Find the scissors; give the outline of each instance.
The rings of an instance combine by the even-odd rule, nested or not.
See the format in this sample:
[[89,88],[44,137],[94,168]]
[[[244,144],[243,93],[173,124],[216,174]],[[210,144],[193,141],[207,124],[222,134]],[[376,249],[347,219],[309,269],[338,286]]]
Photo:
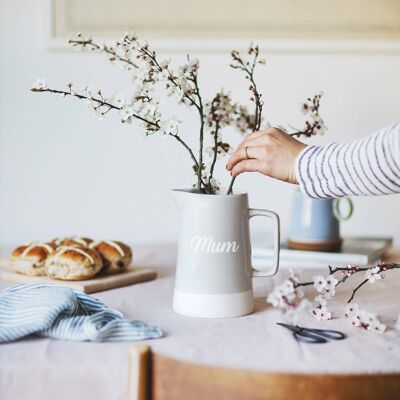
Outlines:
[[306,343],[325,343],[329,340],[342,340],[346,338],[346,336],[344,333],[334,330],[330,330],[316,329],[301,327],[297,325],[292,325],[281,323],[276,323],[279,325],[293,332],[293,336],[296,341]]

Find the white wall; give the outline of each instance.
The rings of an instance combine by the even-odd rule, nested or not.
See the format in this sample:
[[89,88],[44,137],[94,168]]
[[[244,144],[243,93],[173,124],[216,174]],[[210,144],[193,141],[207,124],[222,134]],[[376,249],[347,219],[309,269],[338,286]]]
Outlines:
[[[45,38],[47,1],[0,0],[0,243],[13,244],[35,239],[48,239],[61,234],[76,234],[115,238],[136,242],[174,240],[177,231],[175,210],[168,192],[169,188],[190,186],[192,182],[191,164],[185,152],[169,139],[144,138],[137,127],[121,125],[115,115],[99,123],[85,105],[74,99],[63,99],[51,95],[30,93],[29,89],[36,78],[45,77],[51,86],[61,87],[70,80],[81,86],[88,84],[104,89],[110,93],[115,89],[128,95],[132,89],[131,79],[117,67],[109,65],[101,55],[49,51]],[[276,123],[300,121],[298,102],[320,89],[324,89],[323,114],[329,127],[326,137],[314,139],[313,143],[348,140],[362,136],[400,119],[400,53],[348,52],[273,52],[266,54],[268,65],[259,76],[260,86],[264,91],[266,116]],[[345,234],[394,235],[400,245],[400,226],[399,195],[376,198],[356,198],[354,218],[342,226]],[[292,187],[257,175],[247,175],[237,179],[237,187],[249,191],[251,206],[275,210],[281,215],[284,236],[287,228]],[[208,95],[221,86],[231,89],[237,99],[247,97],[246,84],[237,73],[227,68],[228,54],[213,51],[203,51],[198,54],[201,60],[201,83]],[[196,138],[197,117],[173,106],[170,111],[186,121],[185,136]],[[226,184],[230,178],[221,165],[219,175]],[[182,61],[184,53],[175,52],[174,57]],[[238,143],[239,135],[230,133],[233,142]]]

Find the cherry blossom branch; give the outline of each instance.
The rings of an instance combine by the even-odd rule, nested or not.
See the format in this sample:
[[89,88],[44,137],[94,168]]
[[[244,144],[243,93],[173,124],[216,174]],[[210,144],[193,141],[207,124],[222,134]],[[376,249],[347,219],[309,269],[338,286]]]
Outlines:
[[136,45],[138,51],[142,56],[142,57],[150,59],[159,72],[167,71],[169,81],[171,82],[182,91],[184,97],[189,100],[190,104],[195,106],[198,111],[200,119],[199,151],[198,163],[196,163],[197,171],[195,171],[197,176],[197,189],[199,193],[204,192],[202,184],[203,157],[204,137],[204,109],[197,78],[197,73],[198,65],[195,64],[195,66],[190,72],[187,80],[193,83],[194,87],[193,93],[197,98],[197,102],[193,98],[190,90],[185,89],[178,81],[170,70],[166,67],[163,68],[157,60],[155,52],[150,50],[147,44],[141,46],[135,37],[124,36],[123,42]]
[[218,153],[218,134],[220,126],[220,121],[217,115],[216,114],[216,105],[218,101],[219,97],[218,93],[215,98],[212,100],[211,107],[211,112],[213,120],[215,123],[214,131],[213,132],[214,144],[213,153],[213,157],[210,169],[210,173],[208,183],[209,187],[211,184],[211,180],[213,179],[213,175]]
[[[335,272],[342,272],[342,278],[336,282],[334,286],[335,288],[341,284],[345,283],[349,277],[357,273],[363,272],[367,272],[367,278],[358,285],[353,291],[351,296],[347,301],[348,304],[353,300],[357,291],[368,282],[375,282],[375,280],[383,279],[383,275],[379,275],[383,272],[395,269],[400,269],[400,264],[394,263],[387,264],[385,263],[381,263],[376,266],[364,267],[352,266],[331,268],[333,267],[328,266],[330,276],[334,276]],[[316,286],[316,281],[301,282],[294,283],[294,288],[304,287],[314,285],[312,286]]]
[[203,164],[203,159],[204,137],[204,128],[205,124],[204,111],[203,103],[198,83],[197,76],[197,71],[190,80],[194,83],[195,89],[195,94],[198,100],[198,108],[200,120],[200,130],[199,143],[200,141],[199,150],[199,169],[197,174],[198,180],[198,184],[197,188],[199,192],[202,192],[202,188],[201,184]]
[[[190,155],[197,181],[194,186],[199,193],[215,194],[220,185],[214,178],[215,165],[219,155],[225,156],[231,148],[220,136],[220,131],[226,126],[234,126],[242,132],[255,131],[260,129],[262,118],[263,103],[254,76],[256,65],[266,63],[259,59],[259,46],[250,46],[248,53],[249,60],[245,59],[236,51],[232,52],[232,68],[241,70],[250,83],[251,101],[255,104],[254,113],[248,111],[246,107],[232,102],[230,95],[220,91],[214,98],[218,97],[219,101],[212,104],[210,112],[210,102],[204,101],[201,94],[198,79],[199,61],[188,57],[187,63],[178,67],[175,74],[170,67],[170,60],[160,61],[155,51],[150,48],[147,42],[140,43],[135,34],[127,33],[122,39],[110,45],[100,44],[79,34],[68,42],[71,46],[85,50],[106,54],[111,62],[117,61],[125,65],[130,70],[134,68],[135,92],[128,102],[121,93],[109,99],[105,98],[99,90],[94,97],[88,89],[77,92],[70,87],[68,91],[52,89],[40,85],[34,88],[34,92],[46,92],[68,96],[73,96],[88,102],[98,117],[102,118],[111,111],[119,111],[122,123],[130,123],[134,120],[142,121],[145,135],[158,133],[171,136],[181,144]],[[161,102],[154,93],[158,93],[158,85],[164,86],[168,96],[175,96],[179,104],[195,107],[200,119],[198,156],[178,134],[178,121],[174,118],[162,121],[160,108]],[[204,153],[210,149],[204,149],[207,127],[213,137],[213,144],[210,165],[204,161]],[[313,121],[304,131],[305,135],[318,128]],[[309,109],[318,111],[319,103],[318,98]],[[232,179],[228,191],[231,195],[235,179]]]
[[[368,283],[373,283],[384,278],[383,272],[395,269],[400,269],[400,264],[393,263],[387,264],[383,262],[374,266],[366,267],[350,266],[333,268],[329,267],[329,276],[318,275],[313,277],[313,281],[300,282],[299,277],[292,272],[289,278],[279,285],[274,287],[267,297],[267,302],[284,312],[292,312],[311,309],[311,313],[316,319],[323,320],[328,320],[332,318],[332,314],[326,307],[328,302],[335,296],[337,286],[345,283],[349,277],[355,274],[365,272],[365,277],[352,291],[351,295],[347,301],[347,305],[344,317],[349,318],[352,325],[358,327],[371,331],[380,332],[384,332],[386,327],[378,318],[376,314],[360,309],[356,303],[352,303],[357,292]],[[317,304],[313,309],[310,300],[303,298],[304,294],[301,287],[313,286],[317,292],[317,296],[313,299]],[[334,274],[338,272],[343,276],[340,280],[336,278]],[[399,319],[399,328],[400,326],[400,317]]]
[[198,168],[198,162],[193,152],[189,146],[183,141],[181,137],[176,134],[174,134],[170,133],[169,135],[173,137],[180,143],[181,143],[188,152],[195,165],[196,168]]
[[254,121],[254,125],[252,129],[253,132],[259,130],[261,125],[262,117],[263,102],[261,100],[262,94],[258,90],[254,75],[257,63],[265,64],[265,61],[263,60],[258,61],[259,51],[258,46],[251,46],[248,52],[249,56],[254,55],[251,63],[244,61],[240,55],[240,53],[234,50],[231,54],[234,62],[230,66],[234,69],[239,69],[245,72],[246,79],[248,79],[251,83],[249,89],[252,94],[251,100],[255,103]]
[[309,98],[303,103],[301,108],[303,113],[308,116],[309,116],[309,120],[306,120],[304,128],[298,129],[291,127],[291,128],[296,130],[294,132],[288,133],[290,136],[299,137],[301,136],[310,137],[317,134],[322,134],[325,132],[326,128],[325,124],[319,113],[320,105],[320,101],[323,94],[322,92],[317,94],[311,98]]
[[[98,91],[97,93],[99,97],[95,97],[90,94],[85,95],[72,90],[72,84],[68,84],[69,91],[48,88],[43,85],[38,87],[31,88],[31,91],[37,93],[45,92],[62,95],[64,97],[69,96],[88,101],[95,104],[91,106],[93,107],[95,111],[100,110],[102,116],[107,113],[111,110],[122,111],[124,107],[117,106],[104,98],[101,91]],[[194,163],[197,169],[198,167],[198,162],[191,149],[183,139],[176,133],[169,132],[168,135],[174,138],[186,149]],[[144,118],[139,115],[135,113],[132,113],[131,116],[136,119],[140,120],[146,124],[153,126],[156,131],[160,130],[161,128],[159,121],[154,122]],[[101,110],[101,107],[106,107],[105,111]]]
[[[164,69],[161,66],[158,62],[154,52],[150,52],[140,47],[140,51],[147,56],[150,57],[160,72]],[[168,79],[178,88],[182,90],[183,90],[182,85],[179,84],[177,80],[172,73],[167,67],[166,70],[168,73]],[[185,91],[183,91],[183,96],[194,106],[200,111],[200,107],[192,97]]]
[[[94,102],[99,104],[93,107],[95,111],[100,107],[104,106],[108,108],[107,112],[112,109],[119,111],[123,108],[116,106],[105,100],[102,96],[100,91],[96,92],[101,96],[98,98],[91,96],[80,94],[71,90],[72,91],[67,91],[55,89],[47,88],[38,88],[34,87],[30,90],[36,93],[45,92],[62,95],[64,97],[70,96]],[[155,127],[155,128],[160,129],[160,126],[158,122],[153,122],[145,119],[137,114],[131,114],[135,118]],[[100,114],[105,115],[106,112],[103,112]]]
[[356,293],[360,288],[368,282],[370,281],[367,279],[366,279],[360,283],[352,292],[352,294],[350,298],[348,299],[347,303],[349,303],[353,300]]
[[80,47],[83,49],[88,48],[93,51],[103,52],[111,56],[108,60],[112,62],[117,60],[128,65],[133,68],[137,68],[139,67],[128,58],[123,57],[117,53],[116,48],[112,46],[108,46],[104,44],[101,45],[95,42],[90,38],[84,38],[81,34],[77,34],[76,39],[69,39],[67,44],[71,44],[74,47]]
[[[262,94],[258,90],[257,85],[255,81],[254,74],[257,63],[265,64],[265,61],[263,60],[258,61],[259,51],[258,46],[250,46],[248,53],[250,56],[254,56],[252,62],[244,61],[239,52],[235,50],[230,53],[233,59],[233,63],[230,65],[233,69],[237,69],[242,70],[245,74],[246,79],[247,79],[251,82],[249,89],[252,94],[251,101],[254,101],[255,105],[254,118],[254,124],[252,128],[252,132],[258,131],[260,128],[262,120],[262,115],[263,103],[261,100]],[[233,177],[228,188],[227,193],[228,195],[232,194],[235,181],[237,177]]]

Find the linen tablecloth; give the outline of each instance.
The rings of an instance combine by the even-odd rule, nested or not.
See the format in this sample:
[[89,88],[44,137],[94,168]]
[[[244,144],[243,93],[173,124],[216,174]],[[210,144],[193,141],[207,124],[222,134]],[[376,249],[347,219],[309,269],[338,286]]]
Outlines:
[[[319,322],[308,316],[302,316],[298,323],[302,325],[340,330],[348,335],[347,340],[320,345],[301,345],[293,340],[289,332],[275,324],[283,320],[282,315],[265,302],[265,298],[275,282],[280,282],[289,272],[283,269],[275,278],[255,278],[254,283],[257,310],[251,315],[234,319],[194,319],[175,314],[171,309],[176,249],[174,245],[147,245],[134,247],[135,265],[157,268],[158,278],[153,281],[98,293],[94,295],[108,306],[122,311],[127,318],[134,318],[160,327],[166,333],[164,338],[144,342],[156,352],[173,357],[194,362],[236,368],[269,371],[316,373],[357,373],[400,372],[400,333],[393,328],[400,309],[400,270],[387,272],[384,280],[372,285],[367,285],[357,293],[356,300],[362,308],[378,312],[383,323],[387,324],[387,332],[383,334],[375,333],[352,327],[345,318]],[[0,346],[0,396],[2,400],[15,399],[62,399],[80,398],[101,400],[116,399],[125,399],[128,379],[128,348],[131,343],[78,343],[37,338],[31,338]],[[342,304],[350,292],[340,289],[331,307],[335,314],[342,313]],[[10,283],[1,281],[0,288],[8,287]],[[310,276],[311,271],[304,271],[304,277]]]

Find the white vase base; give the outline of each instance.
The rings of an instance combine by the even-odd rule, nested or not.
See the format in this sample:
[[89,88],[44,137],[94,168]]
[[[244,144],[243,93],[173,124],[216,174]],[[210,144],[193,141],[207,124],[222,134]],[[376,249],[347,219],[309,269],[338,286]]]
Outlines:
[[254,311],[254,302],[252,290],[243,292],[227,294],[197,294],[180,291],[175,289],[174,292],[173,305],[173,309],[176,313],[190,317],[205,318],[229,318],[238,317],[250,314]]

